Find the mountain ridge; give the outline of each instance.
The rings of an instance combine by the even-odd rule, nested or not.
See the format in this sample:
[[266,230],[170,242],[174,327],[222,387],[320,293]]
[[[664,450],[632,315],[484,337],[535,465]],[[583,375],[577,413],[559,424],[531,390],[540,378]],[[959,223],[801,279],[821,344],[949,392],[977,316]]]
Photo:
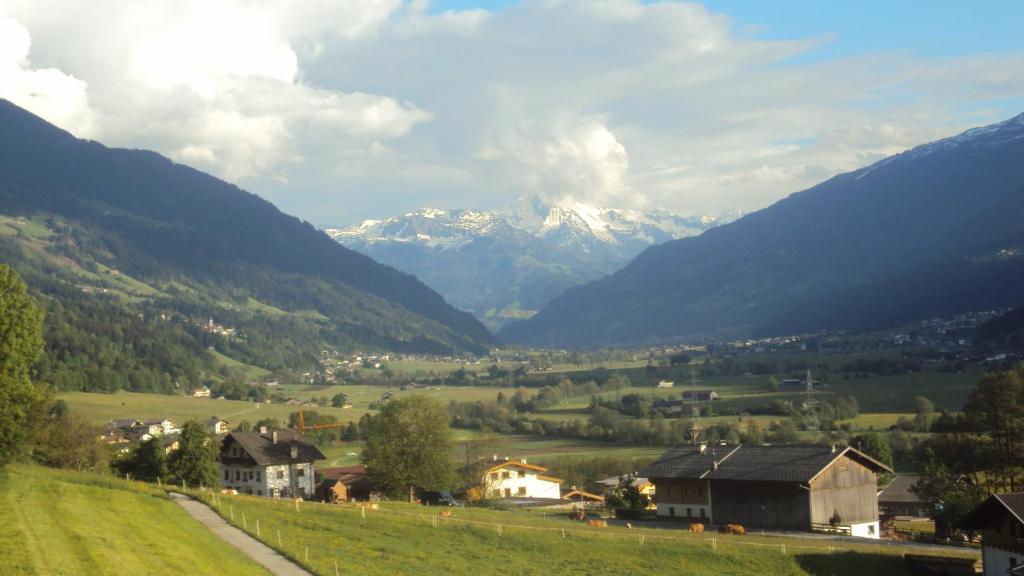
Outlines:
[[[110,306],[158,307],[189,316],[220,315],[241,323],[250,343],[261,340],[270,347],[276,330],[289,365],[312,365],[323,346],[356,347],[442,353],[483,352],[496,341],[470,314],[456,310],[415,278],[340,246],[308,223],[286,214],[254,194],[149,151],[108,148],[96,142],[81,140],[6,101],[0,100],[0,214],[15,225],[11,234],[0,235],[4,258],[27,270],[27,280],[35,289],[56,281],[81,292],[97,292],[112,282],[133,283],[137,291],[117,292],[124,302],[112,302]],[[18,219],[46,228],[36,237],[18,231]],[[271,319],[262,310],[277,310]],[[101,282],[94,277],[103,270]]]
[[[689,217],[660,212],[645,213],[635,210],[593,207],[570,198],[552,203],[536,197],[523,197],[507,209],[486,211],[429,207],[384,219],[369,220],[344,228],[329,228],[324,231],[338,242],[392,266],[413,273],[461,309],[469,310],[494,329],[511,319],[527,316],[565,289],[613,272],[648,245],[700,233],[721,223],[718,218],[706,215]],[[736,216],[732,213],[725,213],[724,220]]]
[[652,246],[615,274],[565,292],[530,320],[508,325],[498,336],[516,343],[573,346],[629,344],[711,335],[735,337],[847,328],[872,328],[933,314],[1012,305],[1014,291],[1024,290],[1024,233],[1017,217],[1024,208],[1024,114],[1005,121],[914,148],[849,173],[837,175],[809,189],[791,195],[769,207],[697,236]]

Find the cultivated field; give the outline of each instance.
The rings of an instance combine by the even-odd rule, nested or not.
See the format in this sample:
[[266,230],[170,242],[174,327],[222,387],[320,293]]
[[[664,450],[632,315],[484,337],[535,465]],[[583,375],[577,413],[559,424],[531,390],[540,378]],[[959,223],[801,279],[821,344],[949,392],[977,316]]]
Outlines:
[[440,516],[441,509],[398,503],[383,503],[375,510],[357,505],[333,505],[279,501],[240,496],[216,496],[208,493],[203,497],[231,522],[299,562],[314,573],[327,576],[337,573],[391,575],[414,571],[418,574],[479,574],[500,566],[501,572],[517,574],[774,574],[884,575],[905,573],[901,554],[912,549],[898,545],[850,544],[810,538],[693,534],[676,529],[645,527],[642,522],[632,529],[621,526],[592,528],[553,512],[497,511],[473,508],[450,509],[451,519]]
[[234,549],[225,545],[153,486],[121,480],[113,477],[28,466],[15,466],[0,474],[0,575],[55,574],[80,575],[169,574],[217,575],[222,574],[266,575],[262,568]]

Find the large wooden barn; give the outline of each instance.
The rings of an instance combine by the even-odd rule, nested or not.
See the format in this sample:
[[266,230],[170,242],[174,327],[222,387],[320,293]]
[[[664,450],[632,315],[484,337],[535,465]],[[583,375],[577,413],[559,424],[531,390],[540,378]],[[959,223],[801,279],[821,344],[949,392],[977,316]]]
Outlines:
[[835,529],[848,530],[852,535],[879,538],[879,522],[876,474],[891,471],[887,466],[850,447],[806,446],[691,445],[673,448],[637,475],[646,477],[655,484],[658,517],[720,525],[729,523],[764,529],[799,530]]

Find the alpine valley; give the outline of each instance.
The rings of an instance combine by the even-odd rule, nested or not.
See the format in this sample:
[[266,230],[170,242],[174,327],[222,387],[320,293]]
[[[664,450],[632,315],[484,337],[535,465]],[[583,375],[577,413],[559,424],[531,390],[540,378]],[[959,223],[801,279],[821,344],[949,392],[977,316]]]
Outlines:
[[199,385],[226,365],[248,364],[264,370],[311,368],[325,349],[360,349],[454,354],[484,352],[495,342],[488,330],[468,313],[457,310],[416,279],[339,245],[309,224],[282,213],[271,204],[232,185],[148,151],[108,148],[96,142],[80,140],[6,101],[0,99],[0,259],[20,272],[46,311],[46,354],[40,365],[40,378],[61,389],[170,391]]
[[529,320],[507,325],[499,335],[506,341],[524,344],[578,346],[649,343],[702,335],[734,337],[805,333],[827,330],[869,330],[937,316],[1020,305],[1024,284],[1024,114],[1011,119],[908,150],[861,169],[835,177],[731,223],[702,234],[650,247],[624,268],[607,277],[566,291]]
[[494,330],[513,320],[527,318],[565,290],[613,273],[650,245],[696,235],[737,217],[737,213],[685,217],[669,213],[593,207],[571,198],[551,202],[537,197],[522,197],[510,209],[490,211],[427,208],[382,220],[370,220],[345,228],[327,228],[326,233],[344,245],[398,269],[413,274],[459,308],[470,311]]

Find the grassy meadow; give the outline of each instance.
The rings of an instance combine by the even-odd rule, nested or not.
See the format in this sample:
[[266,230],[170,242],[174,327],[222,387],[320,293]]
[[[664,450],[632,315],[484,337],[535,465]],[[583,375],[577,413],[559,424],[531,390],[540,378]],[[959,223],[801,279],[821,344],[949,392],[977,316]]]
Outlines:
[[178,574],[210,575],[221,574],[268,574],[263,568],[221,541],[153,486],[106,476],[30,466],[13,466],[0,473],[0,571],[4,575],[65,574],[69,575]]
[[[902,575],[905,568],[901,554],[912,549],[898,545],[850,544],[807,538],[694,534],[680,530],[638,526],[632,529],[616,526],[594,529],[568,519],[562,512],[500,511],[472,508],[454,508],[452,518],[440,518],[438,509],[400,503],[382,503],[376,511],[356,505],[301,504],[242,496],[216,496],[207,493],[204,498],[228,520],[318,575],[349,574],[387,575],[399,573],[473,575],[498,570],[514,574],[634,574],[677,573],[697,575],[742,574]],[[973,553],[950,550],[950,554]]]

